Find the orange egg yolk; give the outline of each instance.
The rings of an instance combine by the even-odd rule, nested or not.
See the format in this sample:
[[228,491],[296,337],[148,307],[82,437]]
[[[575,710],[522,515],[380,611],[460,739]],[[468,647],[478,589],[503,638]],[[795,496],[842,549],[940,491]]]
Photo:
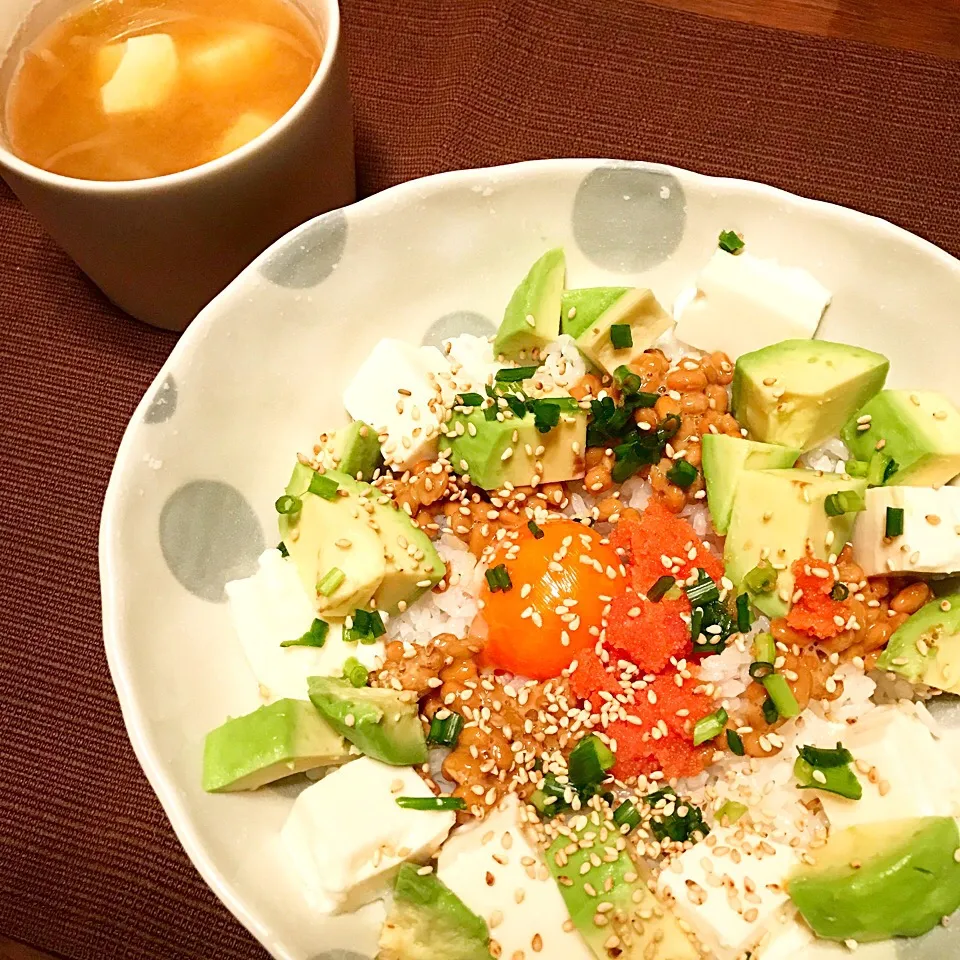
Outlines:
[[525,528],[498,547],[490,568],[503,563],[511,580],[510,589],[493,591],[486,583],[481,594],[483,619],[488,632],[483,659],[494,668],[540,680],[558,676],[583,649],[597,644],[605,607],[626,587],[626,577],[618,553],[599,533],[575,521],[564,519],[543,523],[540,539]]

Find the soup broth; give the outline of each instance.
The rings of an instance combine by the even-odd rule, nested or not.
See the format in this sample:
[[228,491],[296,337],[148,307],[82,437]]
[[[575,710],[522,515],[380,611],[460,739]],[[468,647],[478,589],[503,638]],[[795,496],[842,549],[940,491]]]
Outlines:
[[318,68],[322,53],[321,39],[308,19],[287,0],[100,0],[71,11],[43,32],[23,53],[6,96],[6,133],[14,154],[37,167],[65,176],[97,180],[126,180],[155,177],[192,168],[236,150],[275,124],[302,95]]

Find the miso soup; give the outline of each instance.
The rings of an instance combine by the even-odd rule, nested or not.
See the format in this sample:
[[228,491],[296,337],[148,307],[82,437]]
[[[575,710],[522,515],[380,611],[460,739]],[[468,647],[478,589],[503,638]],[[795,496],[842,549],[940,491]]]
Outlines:
[[316,28],[294,4],[285,0],[96,0],[71,11],[50,26],[22,53],[5,100],[5,130],[14,154],[37,167],[70,177],[98,180],[126,180],[155,177],[192,168],[238,149],[277,122],[302,95],[319,67],[323,44]]

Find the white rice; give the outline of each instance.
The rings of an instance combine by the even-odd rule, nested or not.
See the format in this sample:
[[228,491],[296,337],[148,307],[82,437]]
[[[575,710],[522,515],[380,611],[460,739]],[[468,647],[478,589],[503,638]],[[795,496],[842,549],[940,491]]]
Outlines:
[[844,472],[846,461],[850,459],[850,452],[846,446],[840,438],[833,438],[802,455],[800,461],[807,469],[818,470],[825,473],[840,473]]
[[573,338],[564,334],[551,343],[540,356],[541,366],[536,378],[544,394],[551,394],[561,390],[567,391],[578,383],[586,374],[586,364]]

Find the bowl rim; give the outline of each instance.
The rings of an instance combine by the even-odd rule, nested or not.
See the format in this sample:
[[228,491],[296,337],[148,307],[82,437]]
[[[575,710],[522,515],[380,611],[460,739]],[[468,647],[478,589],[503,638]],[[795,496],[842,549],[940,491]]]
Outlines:
[[[181,336],[134,411],[120,443],[104,498],[98,544],[104,642],[107,662],[120,705],[124,725],[134,753],[177,838],[205,883],[243,926],[277,960],[294,960],[294,953],[284,944],[281,933],[264,928],[211,858],[177,790],[149,742],[132,691],[132,679],[122,646],[118,592],[113,574],[117,566],[113,545],[119,506],[123,497],[124,474],[131,460],[133,444],[155,392],[169,374],[196,351],[223,310],[222,306],[240,285],[294,235],[340,210],[329,212],[296,227],[261,254],[202,310]],[[355,216],[373,215],[408,198],[440,192],[482,177],[518,180],[566,172],[589,173],[592,169],[626,167],[675,176],[681,182],[709,185],[711,189],[759,195],[843,219],[861,222],[937,261],[954,273],[960,286],[960,261],[936,245],[885,219],[830,202],[811,199],[764,183],[739,178],[714,176],[655,162],[602,158],[532,159],[516,163],[450,171],[402,182],[341,209]]]

